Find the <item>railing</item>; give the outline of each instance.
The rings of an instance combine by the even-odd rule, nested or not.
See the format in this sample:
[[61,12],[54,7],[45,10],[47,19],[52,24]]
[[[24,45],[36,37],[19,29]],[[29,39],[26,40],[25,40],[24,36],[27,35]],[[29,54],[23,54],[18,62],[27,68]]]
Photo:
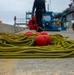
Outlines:
[[31,18],[31,14],[33,13],[30,12],[26,12],[26,17],[24,18],[16,18],[18,17],[14,16],[14,23],[15,33],[17,29],[16,30],[16,25],[20,26],[21,25],[25,26],[23,25],[29,26],[29,24],[28,23]]
[[14,18],[14,25],[25,25],[25,23],[26,25],[25,18]]

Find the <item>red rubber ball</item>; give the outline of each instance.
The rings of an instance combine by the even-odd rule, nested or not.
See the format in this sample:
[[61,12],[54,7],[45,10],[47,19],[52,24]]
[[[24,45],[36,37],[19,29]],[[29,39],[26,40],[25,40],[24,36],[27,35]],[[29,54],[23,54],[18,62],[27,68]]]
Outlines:
[[46,45],[49,45],[51,43],[51,39],[50,35],[44,35],[44,36],[46,40]]
[[36,37],[35,41],[37,46],[45,46],[46,44],[46,38],[42,35],[40,35]]
[[41,32],[42,35],[47,35],[49,34],[45,31]]
[[28,36],[33,36],[33,33],[31,32],[26,32],[25,35]]

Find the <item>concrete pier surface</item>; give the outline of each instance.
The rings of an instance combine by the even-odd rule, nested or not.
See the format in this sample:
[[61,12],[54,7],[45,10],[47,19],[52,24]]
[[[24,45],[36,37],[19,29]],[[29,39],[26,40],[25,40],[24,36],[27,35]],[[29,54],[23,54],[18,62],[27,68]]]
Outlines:
[[[43,58],[41,59],[0,59],[0,75],[74,75],[74,58],[57,58],[53,59],[49,58],[45,59]],[[71,29],[66,30],[68,31],[53,32],[48,32],[49,34],[53,34],[58,33],[63,35],[64,36],[69,36],[69,39],[74,39],[74,31]],[[26,30],[19,33],[26,33],[24,32],[28,31],[30,30]],[[31,32],[36,32],[34,31],[33,31]]]

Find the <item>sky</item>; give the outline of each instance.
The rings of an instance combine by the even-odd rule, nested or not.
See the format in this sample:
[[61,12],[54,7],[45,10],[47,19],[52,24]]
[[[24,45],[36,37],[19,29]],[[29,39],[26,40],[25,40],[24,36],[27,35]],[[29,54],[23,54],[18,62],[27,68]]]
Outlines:
[[[0,0],[0,21],[1,19],[3,23],[12,24],[13,26],[14,22],[14,16],[16,16],[18,18],[25,18],[25,15],[26,11],[32,11],[33,4],[34,0]],[[69,0],[51,0],[51,3],[50,2],[50,0],[46,0],[46,11],[47,9],[47,5],[50,4],[50,9],[51,11],[56,12],[61,12],[70,6],[67,6],[72,2]]]

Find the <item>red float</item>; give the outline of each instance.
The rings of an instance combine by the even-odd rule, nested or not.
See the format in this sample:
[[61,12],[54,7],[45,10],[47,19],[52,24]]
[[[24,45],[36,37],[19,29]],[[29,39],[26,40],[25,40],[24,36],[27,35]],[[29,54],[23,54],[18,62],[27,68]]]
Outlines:
[[47,35],[49,34],[45,31],[41,32],[42,35]]
[[40,35],[36,37],[35,41],[37,46],[45,46],[46,44],[46,38],[42,35]]
[[36,32],[35,35],[38,36],[42,34],[40,32]]
[[26,32],[25,35],[28,36],[33,36],[33,33],[31,32]]
[[46,40],[46,45],[49,45],[51,43],[51,39],[50,35],[44,35],[44,36]]

